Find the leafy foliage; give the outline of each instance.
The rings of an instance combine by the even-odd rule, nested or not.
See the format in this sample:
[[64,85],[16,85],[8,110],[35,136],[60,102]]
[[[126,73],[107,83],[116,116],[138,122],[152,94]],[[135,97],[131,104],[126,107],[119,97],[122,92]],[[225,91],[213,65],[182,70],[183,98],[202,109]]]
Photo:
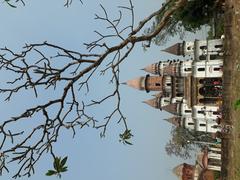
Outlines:
[[131,134],[131,130],[127,129],[126,129],[123,134],[121,134],[119,135],[120,139],[119,141],[123,143],[123,144],[132,145],[132,143],[128,140],[132,139],[130,138],[134,136]]
[[[222,9],[218,7],[215,0],[197,0],[193,1],[188,1],[186,5],[184,7],[177,10],[175,12],[171,17],[169,21],[165,26],[163,30],[154,38],[153,37],[153,42],[157,45],[162,45],[166,43],[170,38],[176,35],[179,35],[181,40],[185,36],[185,32],[187,31],[191,32],[195,32],[201,28],[201,26],[205,25],[209,25],[212,23],[212,19],[215,18],[215,14],[217,14],[222,11]],[[163,13],[159,13],[155,18],[154,22],[153,22],[151,27],[145,29],[144,34],[148,34],[154,31],[157,26],[160,22],[161,18],[163,15]],[[216,34],[219,34],[223,32],[223,24],[215,23],[216,27]],[[167,6],[173,6],[175,2],[171,1],[167,3]]]
[[[168,22],[164,25],[164,27],[160,33],[155,36],[151,41],[157,45],[162,45],[166,43],[170,38],[176,35],[179,35],[181,39],[184,37],[185,33],[184,29],[179,23],[179,21],[174,18],[170,18],[169,18]],[[171,0],[173,1],[168,1],[165,6],[167,7],[157,15],[156,16],[154,21],[150,27],[145,29],[144,32],[146,35],[151,33],[155,31],[156,28],[161,21],[164,14],[168,9],[175,5],[175,1]],[[173,15],[171,16],[173,17]]]
[[168,155],[174,155],[181,158],[186,159],[191,158],[191,153],[198,147],[202,147],[202,145],[201,144],[197,144],[195,143],[201,141],[208,142],[212,142],[216,141],[211,137],[211,134],[208,134],[203,132],[199,132],[191,131],[182,127],[174,127],[171,132],[172,137],[167,144],[166,143],[165,149]]
[[203,0],[199,0],[197,1],[189,1],[185,7],[176,12],[173,18],[181,22],[181,24],[187,32],[188,31],[194,32],[199,29],[200,29],[202,25],[207,24],[209,24],[211,20],[213,17],[214,13],[216,10],[214,4],[215,4],[215,0],[207,0],[209,1]]
[[48,176],[57,175],[60,179],[61,177],[61,173],[66,172],[67,170],[67,166],[65,166],[65,165],[67,161],[67,156],[62,159],[60,158],[62,157],[55,157],[54,160],[53,164],[54,170],[48,170],[48,172],[44,175]]

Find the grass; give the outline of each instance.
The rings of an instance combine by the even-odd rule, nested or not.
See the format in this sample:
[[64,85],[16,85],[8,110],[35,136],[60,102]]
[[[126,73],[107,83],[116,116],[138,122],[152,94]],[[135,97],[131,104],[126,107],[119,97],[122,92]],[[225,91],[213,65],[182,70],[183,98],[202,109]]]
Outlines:
[[224,100],[223,104],[226,111],[224,119],[225,123],[232,124],[233,128],[232,132],[227,138],[223,139],[223,143],[222,162],[223,162],[222,169],[223,180],[240,180],[240,73],[239,69],[240,59],[240,32],[240,16],[236,16],[236,11],[240,10],[239,0],[226,0],[225,20],[224,23],[225,29],[225,51],[226,55],[224,61],[224,65],[223,69],[224,73],[223,75],[224,85]]

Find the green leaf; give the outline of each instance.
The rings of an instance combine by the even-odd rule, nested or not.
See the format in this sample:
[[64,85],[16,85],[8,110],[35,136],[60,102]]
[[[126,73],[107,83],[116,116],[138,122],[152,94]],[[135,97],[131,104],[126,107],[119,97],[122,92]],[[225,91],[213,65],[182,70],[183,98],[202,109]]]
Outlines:
[[54,160],[54,161],[53,165],[55,170],[58,172],[59,172],[60,166],[60,164],[61,158],[56,157]]
[[48,170],[48,172],[44,175],[49,176],[51,176],[57,174],[57,172],[53,170]]
[[68,166],[66,166],[62,168],[61,171],[62,172],[66,172],[68,170],[67,167]]
[[64,158],[61,162],[61,167],[63,167],[66,163],[68,157],[67,156],[65,157]]

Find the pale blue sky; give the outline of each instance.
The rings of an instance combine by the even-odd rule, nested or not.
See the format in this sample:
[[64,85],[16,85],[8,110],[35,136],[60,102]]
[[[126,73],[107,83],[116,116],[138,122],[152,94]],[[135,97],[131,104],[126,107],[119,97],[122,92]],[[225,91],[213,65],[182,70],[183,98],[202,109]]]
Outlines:
[[[162,120],[170,115],[165,112],[161,112],[146,105],[140,102],[153,97],[148,94],[124,86],[121,87],[122,99],[122,109],[128,119],[128,124],[134,135],[133,141],[134,146],[125,146],[118,142],[118,136],[122,129],[114,122],[110,124],[106,138],[100,140],[98,131],[90,128],[86,128],[78,132],[75,139],[71,139],[71,133],[64,133],[60,140],[56,145],[57,154],[62,156],[69,155],[68,161],[69,171],[63,174],[62,180],[72,179],[85,180],[162,180],[173,180],[177,178],[172,174],[172,168],[184,161],[173,157],[166,156],[164,146],[168,142],[171,126]],[[113,13],[117,10],[115,6],[124,5],[128,0],[118,1],[103,0],[99,1],[87,1],[82,5],[75,0],[71,7],[67,8],[63,7],[64,1],[54,0],[42,0],[40,1],[27,1],[25,7],[19,7],[16,9],[10,8],[3,4],[0,5],[0,16],[1,20],[0,37],[0,47],[6,46],[16,50],[20,50],[24,43],[41,42],[48,40],[48,42],[54,43],[77,50],[82,48],[83,42],[88,42],[94,40],[95,35],[92,31],[97,28],[101,28],[101,23],[94,21],[94,13],[100,10],[99,3],[101,3],[109,10]],[[122,65],[121,82],[144,74],[144,72],[139,70],[147,65],[157,61],[172,58],[172,56],[159,51],[165,47],[157,47],[153,46],[146,52],[144,52],[139,44],[132,53]],[[22,101],[32,104],[36,103],[33,96],[23,95],[15,97],[15,101],[12,103],[3,102],[3,97],[0,97],[1,102],[0,107],[2,111],[1,116],[1,120],[11,117],[26,106],[21,104]],[[137,22],[153,11],[159,8],[162,2],[159,0],[138,1],[134,0],[135,16],[135,22]],[[52,160],[46,155],[36,166],[36,174],[29,178],[22,178],[20,179],[43,180],[58,179],[55,177],[45,177],[45,172],[52,167]],[[104,91],[108,88],[100,83],[96,84],[97,88],[92,90],[93,94],[98,92],[100,87],[103,88],[99,91]],[[165,45],[168,46],[178,41],[175,37]],[[197,34],[201,39],[206,37],[204,31]],[[1,74],[0,81],[4,81],[6,75]],[[5,174],[1,179],[9,179],[9,174]],[[197,37],[190,35],[186,39],[193,39]],[[95,113],[100,115],[104,108],[99,110]],[[1,88],[4,85],[0,83]]]

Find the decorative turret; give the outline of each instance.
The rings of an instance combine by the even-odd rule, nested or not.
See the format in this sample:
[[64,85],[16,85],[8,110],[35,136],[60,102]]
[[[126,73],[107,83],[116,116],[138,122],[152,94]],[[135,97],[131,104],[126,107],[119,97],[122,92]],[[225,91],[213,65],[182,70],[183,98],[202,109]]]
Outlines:
[[172,124],[173,125],[178,127],[181,126],[181,117],[179,116],[175,116],[165,119],[164,120]]
[[122,84],[126,84],[131,87],[139,90],[145,90],[145,77],[139,77],[131,80],[129,80],[125,83]]
[[163,110],[168,112],[169,113],[176,115],[180,115],[179,112],[178,108],[179,109],[178,103],[173,103],[168,105],[167,105],[161,108]]
[[163,50],[163,51],[179,56],[193,55],[195,60],[213,60],[222,59],[223,57],[223,40],[221,39],[214,39],[212,40],[201,40],[189,41],[187,42],[183,41],[183,43],[177,43]]
[[179,55],[184,55],[183,49],[184,43],[177,43],[161,51],[164,51],[174,55],[181,56]]
[[195,179],[194,177],[196,173],[195,174],[195,169],[196,169],[194,165],[186,164],[188,163],[185,163],[181,164],[177,166],[173,169],[173,173],[178,177],[178,179],[182,180],[186,180]]
[[162,109],[164,107],[169,105],[171,101],[171,98],[169,97],[164,97],[160,96],[162,97],[157,97],[143,102],[151,106],[152,107],[156,108],[157,109]]
[[187,61],[182,61],[180,64],[180,76],[183,77],[191,76],[192,75],[193,67],[192,69],[192,64],[193,60],[185,60]]
[[156,75],[160,75],[160,72],[159,71],[161,67],[161,60],[160,62],[152,64],[149,65],[142,69],[143,70],[149,73]]
[[177,43],[163,50],[164,51],[169,53],[172,54],[179,56],[184,56],[194,54],[194,42],[187,42],[183,41],[182,43]]
[[148,105],[157,109],[159,109],[161,107],[160,102],[160,97],[158,97],[144,101],[144,103],[148,104]]
[[183,171],[184,164],[181,164],[179,165],[172,169],[174,170],[172,170],[173,174],[174,174],[180,179],[182,179]]
[[159,76],[154,76],[146,75],[145,82],[145,89],[147,92],[152,91],[162,91],[163,89],[163,77]]
[[160,61],[157,63],[156,63],[149,65],[142,69],[143,70],[149,73],[156,75],[161,75],[162,77],[163,73],[163,69],[168,66],[168,65],[172,63],[173,62],[169,60],[167,61]]
[[147,92],[152,91],[162,91],[163,88],[162,84],[163,78],[160,76],[154,76],[146,75],[146,77],[140,77],[130,80],[129,80],[124,84],[127,84],[129,86],[139,90],[146,90]]
[[173,62],[169,64],[170,65],[164,67],[162,71],[164,72],[162,73],[163,75],[172,76],[177,77],[175,76],[180,76],[180,70],[179,72],[180,67],[179,69],[181,62],[180,61],[176,62]]
[[[166,61],[161,61],[157,63],[152,64],[148,66],[141,70],[143,70],[147,72],[155,75],[166,76],[181,76],[181,71],[182,69],[180,68],[183,61],[177,60],[171,60]],[[189,66],[190,64],[190,67],[185,67],[184,67],[185,69],[183,70],[188,71],[190,69],[191,71],[191,64],[192,63],[185,63],[183,64],[188,64],[184,66]]]

